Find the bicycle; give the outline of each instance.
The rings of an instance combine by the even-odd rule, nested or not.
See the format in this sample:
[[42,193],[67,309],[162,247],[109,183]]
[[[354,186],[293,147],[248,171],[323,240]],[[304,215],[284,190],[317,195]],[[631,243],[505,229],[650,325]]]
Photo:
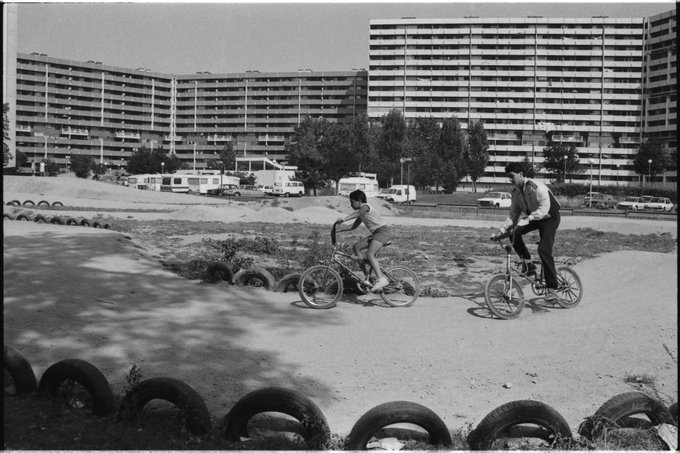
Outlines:
[[[530,283],[532,292],[539,297],[547,293],[547,287],[544,280],[543,266],[540,260],[534,260],[528,261],[521,258],[513,262],[516,267],[512,266],[512,258],[515,229],[514,227],[500,235],[492,235],[491,240],[499,243],[506,253],[505,271],[492,277],[486,284],[484,292],[485,300],[488,308],[493,314],[502,319],[513,319],[518,317],[523,310],[525,302],[522,288],[519,283],[520,279]],[[571,267],[564,265],[556,267],[557,280],[558,286],[555,292],[558,297],[554,300],[561,308],[573,308],[581,301],[583,293],[583,287],[579,276]],[[536,271],[534,276],[528,276],[525,272],[528,267],[529,262],[534,264]],[[509,243],[504,243],[503,239],[510,238]]]
[[[330,256],[324,263],[310,267],[301,274],[298,286],[300,297],[307,306],[317,309],[325,309],[334,307],[344,292],[343,279],[336,267],[355,282],[358,291],[364,294],[368,293],[373,285],[372,279],[374,272],[367,259],[363,260],[367,270],[367,277],[360,275],[347,265],[343,260],[352,259],[351,255],[340,250],[340,246],[336,239],[336,224],[333,224],[330,235],[333,248]],[[393,307],[406,307],[412,305],[418,297],[420,290],[418,279],[415,273],[409,268],[402,266],[397,266],[385,269],[381,265],[380,270],[389,281],[388,285],[378,292],[381,298],[389,305]],[[388,246],[390,241],[383,245]],[[350,231],[346,229],[339,232]]]

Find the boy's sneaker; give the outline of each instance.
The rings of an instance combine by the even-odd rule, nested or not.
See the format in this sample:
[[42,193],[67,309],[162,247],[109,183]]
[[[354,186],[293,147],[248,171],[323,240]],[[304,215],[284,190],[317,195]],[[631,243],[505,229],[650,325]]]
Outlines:
[[548,288],[545,296],[545,300],[548,301],[555,301],[559,299],[558,295],[556,294],[556,290],[551,288]]
[[523,263],[523,266],[522,271],[523,275],[527,277],[536,275],[536,266],[534,263],[528,262],[530,263]]
[[371,289],[371,292],[375,292],[380,290],[389,284],[389,280],[384,276],[382,276],[374,285]]

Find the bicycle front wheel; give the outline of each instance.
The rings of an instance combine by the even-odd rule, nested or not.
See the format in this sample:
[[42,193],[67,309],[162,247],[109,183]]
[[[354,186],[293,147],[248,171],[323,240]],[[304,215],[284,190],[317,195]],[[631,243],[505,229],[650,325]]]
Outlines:
[[558,298],[556,301],[559,306],[563,308],[571,308],[577,305],[581,301],[583,293],[583,287],[579,276],[574,270],[567,266],[561,266],[556,269],[558,287],[556,291]]
[[518,282],[513,279],[511,286],[509,277],[505,274],[500,274],[493,277],[486,285],[484,294],[486,303],[488,308],[493,314],[502,319],[512,319],[517,318],[523,309],[525,301],[522,289]]
[[325,265],[317,265],[309,268],[302,273],[298,284],[299,294],[302,300],[307,306],[317,309],[325,309],[333,307],[337,303],[343,292],[343,286],[342,279],[337,271]]
[[388,278],[389,284],[383,288],[380,294],[381,298],[389,305],[395,307],[404,307],[412,305],[418,297],[420,289],[418,280],[416,274],[411,270],[405,267],[394,267],[384,271],[384,275]]

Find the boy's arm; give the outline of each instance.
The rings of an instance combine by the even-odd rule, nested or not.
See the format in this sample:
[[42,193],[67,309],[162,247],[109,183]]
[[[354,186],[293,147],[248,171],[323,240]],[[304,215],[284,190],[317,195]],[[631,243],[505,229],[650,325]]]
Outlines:
[[343,223],[350,220],[357,219],[355,223],[355,226],[352,227],[352,229],[356,228],[361,222],[360,214],[364,213],[368,211],[368,206],[364,205],[359,209],[351,213],[345,217],[344,218],[340,218],[335,222],[338,223]]

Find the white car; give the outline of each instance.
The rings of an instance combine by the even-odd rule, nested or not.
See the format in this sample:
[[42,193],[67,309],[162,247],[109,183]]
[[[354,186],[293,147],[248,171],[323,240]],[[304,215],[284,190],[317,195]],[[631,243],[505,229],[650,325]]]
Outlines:
[[646,210],[664,212],[671,212],[673,208],[673,204],[669,198],[659,197],[653,197],[649,201],[645,203],[644,208]]
[[484,197],[477,200],[477,203],[479,207],[509,208],[511,205],[511,194],[507,192],[488,192]]
[[644,209],[644,200],[640,197],[626,197],[624,201],[617,203],[616,208],[623,210],[632,210],[636,211]]

